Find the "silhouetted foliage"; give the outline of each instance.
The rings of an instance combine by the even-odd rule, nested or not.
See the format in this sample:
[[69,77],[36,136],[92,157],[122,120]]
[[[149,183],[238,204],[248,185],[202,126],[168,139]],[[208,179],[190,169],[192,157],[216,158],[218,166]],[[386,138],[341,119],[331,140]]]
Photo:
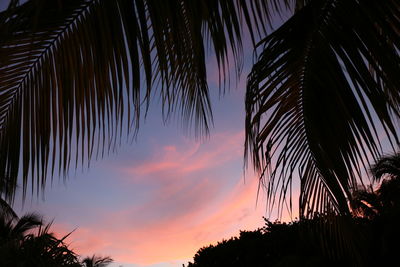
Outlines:
[[53,233],[49,232],[51,224],[43,225],[42,220],[37,214],[27,214],[20,218],[16,217],[10,219],[4,216],[0,215],[0,266],[33,267],[76,267],[80,266],[77,256],[63,241],[68,235],[60,239],[56,238]]
[[94,255],[79,261],[79,256],[68,247],[64,240],[72,233],[70,233],[61,238],[57,238],[50,230],[52,223],[44,225],[41,217],[35,213],[27,214],[19,218],[12,209],[7,202],[1,199],[0,214],[0,266],[9,267],[106,267],[113,260],[109,257],[98,257]]
[[388,266],[394,262],[398,261],[398,252],[400,248],[400,230],[399,226],[400,218],[400,153],[395,154],[382,157],[371,167],[371,173],[375,181],[381,181],[379,188],[375,190],[370,189],[367,193],[361,189],[362,195],[361,201],[364,202],[364,210],[373,210],[373,216],[366,216],[370,221],[369,230],[370,242],[372,246],[371,254],[378,254],[381,258],[375,258],[376,265]]
[[[200,249],[194,257],[194,263],[189,263],[188,267],[229,266],[239,267],[248,266],[333,266],[347,266],[343,259],[336,259],[324,254],[325,253],[320,245],[318,236],[314,235],[315,231],[315,226],[321,223],[314,219],[307,221],[286,223],[266,221],[266,227],[253,231],[241,231],[240,236],[219,242],[216,246],[212,245]],[[348,261],[352,260],[348,257]]]
[[105,267],[114,261],[109,257],[101,257],[96,255],[92,255],[92,257],[87,257],[82,260],[83,267]]
[[48,180],[46,176],[57,172],[61,176],[67,173],[72,163],[88,161],[92,158],[101,156],[115,147],[122,133],[134,133],[139,127],[141,116],[148,108],[152,99],[160,97],[165,121],[174,113],[181,113],[183,125],[193,126],[197,135],[206,135],[212,119],[206,64],[207,54],[212,48],[212,55],[216,60],[223,89],[230,66],[235,65],[234,74],[240,74],[243,62],[242,49],[243,28],[247,25],[252,39],[268,22],[270,4],[263,0],[243,1],[201,1],[173,0],[163,1],[141,0],[35,0],[21,1],[11,0],[10,8],[0,13],[0,97],[0,179],[10,176],[8,195],[13,195],[19,173],[24,178],[22,186],[25,191],[28,180],[36,180],[40,191]]
[[189,266],[243,266],[243,263],[247,263],[250,266],[264,266],[265,262],[268,262],[269,258],[268,250],[265,246],[265,236],[262,230],[260,229],[252,232],[244,231],[240,232],[240,238],[233,238],[220,242],[215,246],[212,245],[208,247],[201,248],[194,257],[195,264],[189,264]]
[[[392,172],[387,167],[384,172],[380,172],[379,177],[374,177],[378,180],[385,175],[379,187],[375,191],[371,187],[367,189],[362,187],[354,191],[351,204],[353,217],[322,214],[315,214],[312,219],[306,219],[289,223],[271,222],[266,220],[266,227],[250,232],[240,232],[240,236],[229,239],[200,249],[194,257],[194,263],[189,263],[188,267],[237,266],[356,266],[398,266],[398,252],[400,248],[400,177],[397,171]],[[383,157],[372,169],[372,174],[376,174],[376,168],[380,168],[389,161],[392,166],[399,166],[400,158],[396,155],[392,157]],[[339,236],[332,228],[338,225],[343,227]]]

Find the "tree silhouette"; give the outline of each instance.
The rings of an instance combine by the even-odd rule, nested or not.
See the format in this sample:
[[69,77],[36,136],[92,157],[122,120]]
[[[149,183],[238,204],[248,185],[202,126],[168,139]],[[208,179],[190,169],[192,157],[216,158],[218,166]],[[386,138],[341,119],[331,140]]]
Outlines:
[[379,208],[380,206],[379,215],[376,221],[376,242],[381,244],[379,251],[385,264],[388,265],[397,260],[397,254],[399,247],[400,231],[398,227],[398,224],[400,220],[400,171],[399,173],[400,160],[399,153],[394,154],[389,156],[385,156],[379,159],[377,163],[372,167],[371,172],[376,180],[381,182],[380,186],[376,193],[379,201]]
[[64,267],[81,267],[77,255],[63,242],[69,235],[69,234],[59,239],[54,236],[54,234],[49,232],[51,226],[51,222],[48,225],[38,227],[37,233],[32,233],[26,236],[23,241],[19,250],[16,254],[18,256],[10,261],[14,264],[20,264],[21,266],[44,267],[51,267],[55,266]]
[[391,181],[395,181],[399,179],[400,179],[400,154],[398,153],[394,153],[396,154],[381,157],[371,168],[371,173],[375,181],[380,181],[384,176],[388,176],[390,182]]
[[4,203],[8,205],[5,209],[0,208],[0,266],[33,267],[105,267],[114,261],[109,257],[100,257],[95,255],[85,258],[80,262],[76,253],[71,250],[65,242],[65,240],[72,232],[66,235],[61,238],[57,238],[50,230],[52,223],[44,225],[41,217],[34,213],[26,214],[19,218],[5,200]]
[[71,251],[63,241],[68,235],[58,240],[50,231],[51,223],[44,226],[40,217],[36,214],[26,214],[20,218],[16,217],[11,218],[3,213],[0,216],[0,266],[7,266],[30,267],[81,267],[74,252]]
[[353,196],[354,202],[352,206],[354,214],[357,216],[372,218],[379,216],[395,216],[400,215],[400,158],[399,153],[394,153],[396,154],[381,157],[372,167],[370,171],[374,181],[380,182],[379,187],[375,190],[373,190],[372,186],[366,189],[362,187],[354,191]]
[[102,257],[94,255],[91,257],[87,257],[82,260],[82,263],[84,267],[105,267],[114,261],[109,257]]
[[352,197],[351,207],[353,216],[358,217],[364,218],[373,219],[377,216],[382,213],[383,208],[380,201],[378,194],[370,188],[366,188],[362,187],[354,190]]
[[307,230],[311,225],[313,229],[318,222],[310,220],[296,221],[298,222],[284,223],[266,221],[266,226],[261,229],[253,231],[241,231],[239,237],[236,237],[221,241],[214,245],[207,246],[199,249],[193,259],[193,263],[189,262],[188,267],[236,266],[295,266],[354,266],[354,261],[349,257],[343,257],[340,259],[335,259],[325,254],[325,250],[321,245],[321,237],[313,236]]
[[33,214],[26,214],[20,218],[16,217],[9,219],[7,215],[1,214],[0,221],[0,235],[1,243],[4,244],[10,242],[14,242],[18,245],[23,240],[28,232],[43,224],[42,223],[41,218],[37,214],[31,213]]

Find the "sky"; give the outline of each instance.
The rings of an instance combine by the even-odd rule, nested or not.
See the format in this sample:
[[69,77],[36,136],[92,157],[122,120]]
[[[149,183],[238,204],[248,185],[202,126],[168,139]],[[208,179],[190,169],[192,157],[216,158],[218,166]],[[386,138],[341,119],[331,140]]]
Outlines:
[[44,198],[29,195],[23,206],[17,198],[16,209],[19,214],[26,212],[36,211],[43,215],[47,221],[54,220],[52,230],[60,236],[74,230],[68,241],[73,249],[81,255],[90,255],[94,253],[105,256],[111,256],[116,262],[115,266],[181,266],[191,260],[199,248],[238,235],[240,230],[254,230],[263,226],[264,221],[265,207],[262,194],[257,201],[258,178],[249,169],[244,177],[243,163],[244,137],[244,82],[242,81],[223,97],[219,98],[217,79],[213,75],[216,67],[211,62],[208,66],[210,88],[213,92],[214,126],[211,130],[209,137],[204,140],[199,140],[186,134],[175,120],[166,125],[162,123],[159,106],[154,105],[133,144],[125,143],[114,152],[100,160],[92,161],[89,169],[72,171],[65,182],[55,177],[53,183],[47,187]]
[[[21,193],[16,199],[14,207],[17,213],[38,212],[48,222],[53,221],[52,230],[57,236],[61,237],[73,231],[67,242],[74,251],[83,256],[96,255],[112,257],[115,261],[111,266],[138,267],[147,266],[156,267],[181,266],[192,260],[197,250],[204,246],[238,235],[240,230],[254,230],[264,226],[265,200],[262,192],[257,199],[258,177],[249,169],[244,173],[244,105],[245,79],[251,67],[252,51],[247,43],[244,47],[245,63],[242,76],[238,83],[232,80],[230,89],[226,94],[221,96],[218,89],[218,71],[215,61],[209,60],[207,64],[208,80],[210,88],[214,120],[209,136],[200,140],[185,132],[177,121],[173,119],[166,124],[161,119],[161,104],[154,102],[134,141],[124,143],[114,152],[99,160],[93,160],[89,168],[71,170],[67,180],[57,177],[47,186],[43,196],[28,195],[25,202],[21,202]],[[8,1],[0,0],[0,11]],[[288,216],[282,220],[290,220]]]
[[129,267],[150,266],[154,267],[179,266],[192,260],[197,250],[204,246],[238,235],[240,230],[254,230],[264,225],[265,201],[262,194],[257,198],[258,178],[249,169],[244,173],[244,104],[245,78],[250,66],[252,55],[251,49],[245,49],[246,62],[242,78],[237,84],[232,79],[231,88],[225,95],[220,96],[218,85],[217,65],[211,60],[207,63],[208,78],[211,94],[214,119],[214,124],[208,137],[200,140],[185,132],[177,121],[173,119],[167,124],[162,122],[160,105],[156,101],[151,107],[146,120],[142,122],[137,138],[132,142],[123,143],[115,152],[99,160],[92,161],[90,168],[71,170],[67,181],[55,177],[45,190],[44,197],[29,196],[24,203],[17,197],[15,208],[18,214],[35,211],[43,215],[46,221],[53,221],[52,229],[60,237],[74,231],[67,241],[75,252],[84,256],[93,254],[112,257],[116,262],[111,266],[122,266]]
[[[115,261],[110,267],[157,267],[180,266],[192,260],[196,252],[202,247],[239,235],[239,230],[254,230],[264,226],[265,206],[265,198],[263,194],[258,195],[258,177],[250,169],[244,170],[244,100],[246,75],[250,72],[253,55],[248,41],[244,47],[244,67],[241,79],[236,83],[232,79],[230,91],[221,96],[218,89],[218,70],[215,61],[210,59],[207,64],[208,80],[210,88],[214,120],[209,136],[200,140],[185,132],[177,121],[173,119],[166,124],[162,120],[160,103],[153,102],[146,118],[142,123],[136,139],[132,142],[125,142],[113,152],[101,159],[92,161],[89,168],[71,170],[67,180],[57,177],[47,186],[43,196],[29,195],[23,203],[19,192],[14,207],[17,213],[37,212],[43,215],[45,220],[52,223],[52,230],[59,238],[73,231],[67,241],[69,247],[82,256],[98,255],[112,257]],[[296,218],[284,214],[281,220],[286,221]],[[0,10],[4,8],[8,1],[0,0]],[[298,195],[298,188],[294,188],[294,200]],[[297,205],[292,208],[296,211]]]

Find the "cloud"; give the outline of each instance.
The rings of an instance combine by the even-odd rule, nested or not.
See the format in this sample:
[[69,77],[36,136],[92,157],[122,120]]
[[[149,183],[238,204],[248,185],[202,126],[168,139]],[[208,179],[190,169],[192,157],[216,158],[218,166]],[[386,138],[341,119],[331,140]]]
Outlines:
[[175,145],[168,145],[156,150],[151,159],[137,163],[133,163],[133,166],[120,168],[120,171],[134,175],[133,177],[141,177],[152,174],[167,174],[172,171],[174,174],[185,175],[201,170],[207,170],[219,166],[228,161],[236,159],[240,159],[243,153],[242,146],[244,139],[244,132],[239,132],[234,134],[224,133],[216,134],[210,143],[202,144],[198,142],[186,142],[182,147],[178,147]]
[[[262,226],[262,210],[255,211],[255,183],[244,184],[240,180],[232,192],[225,196],[219,201],[214,201],[213,207],[207,207],[207,197],[200,197],[205,198],[202,204],[189,209],[173,218],[169,217],[161,217],[156,220],[142,221],[130,224],[132,211],[127,211],[118,215],[113,214],[105,224],[98,224],[90,228],[82,227],[78,229],[72,238],[74,246],[80,253],[87,255],[95,252],[104,255],[111,255],[118,261],[147,265],[174,259],[192,258],[200,247],[207,245],[238,234],[238,229],[253,229]],[[115,221],[114,226],[106,227],[111,225],[109,221]],[[140,216],[137,210],[133,212],[136,216]]]
[[[200,247],[238,234],[239,229],[254,229],[262,226],[263,205],[255,209],[257,178],[248,176],[245,184],[243,177],[237,174],[242,169],[242,156],[243,132],[225,133],[216,134],[209,143],[190,142],[186,140],[154,149],[152,154],[140,162],[132,162],[129,167],[116,164],[114,167],[122,178],[120,180],[124,185],[139,188],[146,186],[147,194],[146,200],[139,203],[134,203],[118,210],[104,211],[103,215],[79,227],[70,239],[77,252],[84,255],[97,254],[112,256],[116,261],[140,264],[153,264],[174,259],[191,259]],[[69,231],[75,226],[64,224],[56,228],[57,232],[64,233]]]

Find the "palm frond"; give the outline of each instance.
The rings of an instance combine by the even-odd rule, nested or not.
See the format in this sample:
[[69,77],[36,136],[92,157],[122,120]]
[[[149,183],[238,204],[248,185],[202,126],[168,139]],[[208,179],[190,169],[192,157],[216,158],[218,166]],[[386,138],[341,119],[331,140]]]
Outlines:
[[11,221],[18,218],[17,214],[15,212],[8,202],[4,200],[4,199],[0,197],[0,217],[4,218],[7,221]]
[[[15,189],[18,176],[21,172],[24,196],[29,180],[37,192],[46,184],[47,176],[58,171],[61,176],[66,174],[71,165],[102,155],[114,147],[121,136],[125,125],[128,133],[139,127],[142,105],[146,109],[154,95],[160,94],[166,116],[178,111],[182,116],[182,121],[193,126],[199,135],[207,133],[212,117],[206,75],[206,44],[213,49],[221,73],[228,71],[229,60],[228,52],[232,51],[238,72],[242,63],[242,29],[244,24],[261,29],[265,28],[268,6],[264,1],[258,0],[249,4],[245,1],[137,0],[65,0],[61,1],[43,0],[32,0],[20,5],[14,4],[0,15],[0,177],[10,177],[9,187]],[[14,195],[12,190],[6,195]]]
[[85,264],[85,267],[105,267],[112,263],[113,261],[113,259],[109,257],[103,257],[95,255],[92,255],[92,257],[87,257],[82,260],[82,263]]
[[35,213],[27,213],[29,214],[24,214],[22,217],[17,220],[12,230],[12,235],[16,237],[20,237],[26,235],[28,231],[40,226],[43,225],[41,216]]
[[378,161],[372,166],[370,170],[373,177],[375,181],[377,181],[381,180],[384,175],[389,175],[392,179],[400,177],[400,156],[399,152],[389,156],[384,156],[378,159]]
[[[370,160],[375,160],[382,152],[381,139],[384,135],[393,144],[399,144],[398,133],[394,125],[399,116],[400,81],[397,77],[400,72],[400,58],[398,53],[400,45],[400,4],[396,1],[331,1],[310,1],[282,26],[258,44],[262,51],[248,78],[246,101],[246,157],[250,157],[257,171],[265,174],[269,203],[273,203],[278,194],[282,195],[280,203],[290,197],[287,190],[292,182],[298,178],[301,184],[300,207],[301,216],[309,217],[316,212],[334,212],[338,214],[349,214],[348,201],[351,197],[351,189],[355,188],[368,168]],[[377,133],[380,126],[384,133]]]

